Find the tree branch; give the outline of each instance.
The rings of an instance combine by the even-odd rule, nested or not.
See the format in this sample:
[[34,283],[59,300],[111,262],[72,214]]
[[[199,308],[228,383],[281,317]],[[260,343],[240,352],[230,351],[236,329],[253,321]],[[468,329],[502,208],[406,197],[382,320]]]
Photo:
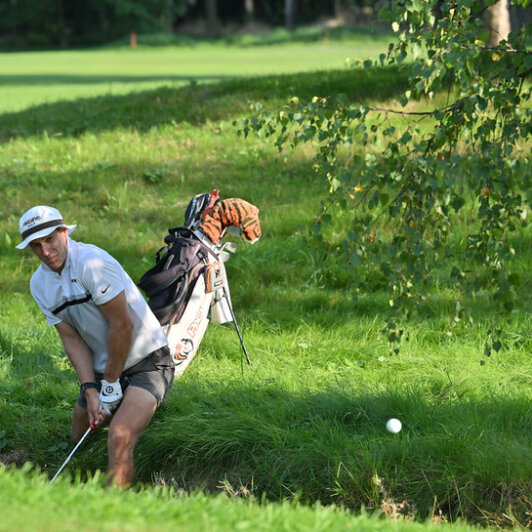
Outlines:
[[463,104],[461,100],[453,105],[431,111],[420,111],[416,112],[412,111],[402,111],[385,108],[377,107],[370,107],[369,109],[372,111],[389,113],[402,115],[409,116],[432,116],[438,113],[447,113],[455,110],[461,108]]

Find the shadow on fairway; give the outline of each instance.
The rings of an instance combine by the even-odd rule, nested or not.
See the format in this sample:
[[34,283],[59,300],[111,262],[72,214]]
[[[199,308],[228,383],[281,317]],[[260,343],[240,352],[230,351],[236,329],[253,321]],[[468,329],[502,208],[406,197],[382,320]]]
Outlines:
[[[386,515],[403,515],[411,519],[461,519],[486,524],[495,516],[511,515],[514,523],[525,524],[529,510],[532,451],[529,444],[532,422],[528,399],[508,396],[502,392],[481,398],[471,392],[475,385],[466,381],[453,383],[444,372],[435,372],[418,383],[394,382],[375,391],[345,375],[342,380],[326,378],[320,390],[306,388],[303,383],[295,392],[269,378],[247,371],[243,380],[217,381],[215,375],[206,373],[207,382],[191,368],[184,378],[175,381],[171,392],[140,439],[136,452],[136,478],[143,483],[163,485],[177,492],[225,493],[229,496],[278,501],[296,500],[304,504],[337,504],[359,512],[362,507]],[[40,381],[35,381],[30,397],[10,403],[4,454],[24,440],[26,458],[52,476],[72,447],[68,441],[69,419],[65,409],[74,402],[77,389],[73,383]],[[78,482],[106,464],[106,431],[98,430],[85,442],[62,475],[69,477],[78,471]],[[389,434],[385,428],[387,419],[398,417],[404,426],[399,434]],[[13,394],[13,387],[2,382],[0,392]],[[43,370],[54,376],[59,370],[45,366]],[[305,379],[303,367],[296,378]],[[44,391],[48,402],[41,402]],[[14,431],[14,417],[19,421]]]
[[325,97],[341,94],[346,96],[346,102],[363,102],[388,99],[401,94],[406,88],[407,72],[394,67],[361,70],[353,69],[250,78],[236,78],[215,83],[202,84],[197,82],[219,79],[217,75],[210,78],[171,77],[166,78],[142,76],[135,78],[90,76],[86,78],[82,76],[20,76],[0,78],[2,84],[31,82],[52,84],[57,83],[96,83],[133,80],[138,81],[190,81],[190,85],[180,88],[165,87],[153,90],[133,92],[127,95],[103,96],[44,104],[21,111],[0,115],[0,142],[7,142],[12,139],[43,135],[68,137],[77,137],[87,132],[99,132],[122,128],[131,128],[141,132],[166,124],[185,122],[194,125],[204,124],[208,121],[227,120],[249,112],[248,104],[249,100],[262,101],[266,107],[270,101],[275,106],[281,105],[296,95],[304,102],[315,96]]
[[0,86],[21,85],[79,85],[122,83],[171,82],[187,82],[194,80],[201,82],[206,81],[222,81],[228,77],[221,75],[203,76],[185,76],[171,75],[163,76],[159,75],[155,76],[145,75],[132,76],[116,75],[76,75],[54,74],[16,74],[12,75],[0,75]]
[[[266,382],[209,382],[208,387],[193,377],[176,381],[168,400],[157,412],[150,426],[143,435],[137,450],[137,479],[147,482],[158,481],[177,490],[219,492],[238,488],[249,495],[277,501],[296,498],[304,503],[342,504],[356,511],[364,506],[369,510],[382,511],[387,504],[397,504],[396,510],[410,517],[425,519],[439,513],[452,521],[463,518],[479,522],[489,513],[513,506],[517,519],[525,518],[528,498],[526,483],[532,473],[532,456],[527,436],[532,429],[532,419],[526,399],[498,397],[483,401],[472,397],[457,398],[463,390],[451,388],[444,375],[440,383],[434,375],[433,381],[393,388],[388,391],[369,391],[346,381],[320,391],[300,389],[297,393],[288,392],[270,379]],[[72,467],[86,469],[102,468],[106,439],[100,437],[87,444]],[[398,434],[390,434],[385,430],[386,421],[394,416],[403,422],[403,430]]]

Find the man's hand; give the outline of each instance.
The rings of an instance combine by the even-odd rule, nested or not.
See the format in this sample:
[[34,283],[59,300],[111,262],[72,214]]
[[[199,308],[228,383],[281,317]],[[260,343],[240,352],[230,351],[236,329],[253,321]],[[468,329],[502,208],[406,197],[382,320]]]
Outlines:
[[92,388],[85,391],[85,399],[87,403],[87,411],[89,419],[89,424],[94,424],[95,428],[101,426],[105,420],[106,416],[101,409],[100,404],[99,393],[96,389],[92,389]]
[[123,397],[122,389],[119,380],[112,382],[102,379],[101,382],[101,389],[99,397],[100,403],[100,410],[110,416],[118,407]]

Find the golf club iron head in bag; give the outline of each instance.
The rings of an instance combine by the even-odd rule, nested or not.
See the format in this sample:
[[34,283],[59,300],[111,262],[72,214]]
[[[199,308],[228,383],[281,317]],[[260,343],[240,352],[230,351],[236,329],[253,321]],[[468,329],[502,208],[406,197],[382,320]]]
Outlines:
[[233,311],[224,263],[237,248],[236,244],[228,242],[222,245],[221,241],[227,232],[234,232],[253,244],[261,235],[258,208],[241,199],[235,198],[220,201],[218,189],[208,194],[197,194],[190,202],[185,213],[185,225],[170,228],[164,240],[166,245],[157,251],[155,265],[142,276],[137,285],[145,292],[150,307],[165,330],[176,367],[176,376],[183,374],[195,355],[201,342],[210,320],[215,323],[233,322],[248,364],[251,362]]

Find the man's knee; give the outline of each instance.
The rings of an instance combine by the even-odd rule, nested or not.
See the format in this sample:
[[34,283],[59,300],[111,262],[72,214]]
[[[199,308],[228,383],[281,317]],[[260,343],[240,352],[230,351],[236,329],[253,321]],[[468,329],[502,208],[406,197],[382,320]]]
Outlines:
[[130,428],[123,424],[114,424],[110,426],[108,437],[108,445],[110,450],[121,451],[127,449],[135,444],[136,439]]
[[130,385],[126,390],[123,401],[111,419],[109,427],[108,442],[108,448],[110,452],[120,454],[127,451],[132,452],[140,435],[149,423],[156,408],[156,401],[152,394],[140,388],[134,387]]

